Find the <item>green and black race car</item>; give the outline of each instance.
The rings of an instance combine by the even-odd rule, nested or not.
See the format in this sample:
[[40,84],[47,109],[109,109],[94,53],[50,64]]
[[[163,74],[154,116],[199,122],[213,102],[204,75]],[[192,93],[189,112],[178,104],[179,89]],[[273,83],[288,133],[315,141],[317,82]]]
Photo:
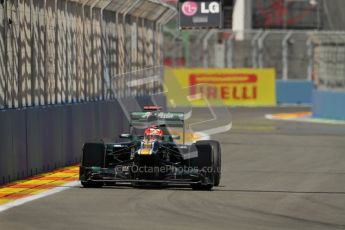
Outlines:
[[[100,187],[110,185],[155,186],[183,186],[190,186],[194,189],[201,190],[210,190],[215,186],[219,186],[221,175],[221,148],[219,142],[210,140],[197,141],[191,144],[185,144],[185,133],[184,114],[173,112],[162,112],[159,106],[146,106],[142,112],[131,112],[130,132],[127,134],[121,134],[119,138],[125,138],[127,141],[117,143],[99,142],[95,142],[85,143],[83,149],[83,157],[80,169],[80,178],[81,184],[85,187]],[[175,142],[181,136],[170,135],[168,130],[172,128],[178,128],[182,129],[182,145]]]

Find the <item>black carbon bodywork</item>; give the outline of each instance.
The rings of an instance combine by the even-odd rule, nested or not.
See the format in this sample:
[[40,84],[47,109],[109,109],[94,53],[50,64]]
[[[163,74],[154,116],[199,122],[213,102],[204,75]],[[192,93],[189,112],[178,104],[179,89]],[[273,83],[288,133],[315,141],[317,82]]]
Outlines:
[[[106,185],[115,185],[123,184],[136,186],[141,185],[153,184],[158,185],[189,185],[196,189],[204,189],[209,190],[214,186],[218,186],[220,178],[220,146],[218,142],[214,141],[198,141],[190,145],[174,143],[174,135],[164,135],[161,140],[147,141],[149,140],[143,140],[143,136],[136,134],[138,129],[149,126],[153,116],[156,123],[161,127],[166,128],[166,124],[175,127],[183,127],[183,144],[184,142],[184,118],[182,113],[142,112],[134,112],[132,115],[130,134],[124,134],[119,137],[127,138],[128,142],[93,142],[85,143],[83,149],[83,159],[80,168],[80,181],[84,187],[100,187]],[[164,133],[168,134],[167,128]]]

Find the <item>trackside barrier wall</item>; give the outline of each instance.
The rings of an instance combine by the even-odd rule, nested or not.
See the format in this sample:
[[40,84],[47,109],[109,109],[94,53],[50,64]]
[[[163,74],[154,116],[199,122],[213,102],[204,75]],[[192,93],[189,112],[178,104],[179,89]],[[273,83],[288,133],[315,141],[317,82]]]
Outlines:
[[[123,132],[128,132],[128,121],[123,112],[117,100],[112,101],[94,102],[64,105],[56,105],[44,107],[36,107],[4,111],[0,111],[0,184],[2,184],[68,165],[79,163],[81,159],[82,147],[84,142],[98,140],[102,138],[115,141],[118,140],[118,135]],[[153,101],[148,97],[137,98],[139,106],[148,105],[152,105]],[[165,98],[161,96],[156,100],[157,104],[165,102]]]
[[276,85],[277,103],[280,104],[311,104],[312,102],[312,97],[314,86],[313,82],[309,81],[299,80],[277,80]]
[[[33,175],[80,161],[82,144],[87,140],[104,137],[115,138],[120,132],[128,127],[128,122],[117,99],[125,97],[130,98],[139,97],[139,104],[152,104],[147,96],[161,92],[163,53],[163,44],[162,27],[176,15],[176,9],[160,1],[152,0],[29,0],[0,0],[0,184]],[[160,98],[159,103],[166,102]]]
[[345,91],[341,91],[321,90],[314,90],[313,93],[313,116],[321,118],[334,119],[345,120]]

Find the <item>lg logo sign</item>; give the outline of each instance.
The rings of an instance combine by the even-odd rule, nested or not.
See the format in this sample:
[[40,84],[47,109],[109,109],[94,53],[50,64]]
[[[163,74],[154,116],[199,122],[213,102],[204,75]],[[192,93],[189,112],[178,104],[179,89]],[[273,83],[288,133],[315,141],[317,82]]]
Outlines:
[[179,0],[179,29],[204,28],[222,28],[223,23],[222,6],[222,0]]
[[181,8],[184,15],[188,16],[192,16],[196,14],[198,10],[198,6],[196,2],[192,1],[188,1],[183,3]]
[[[207,5],[205,2],[201,2],[203,3],[200,3],[200,10],[201,14],[216,14],[220,13],[220,4],[217,2],[211,2]],[[198,11],[198,5],[196,2],[192,1],[187,1],[182,4],[181,9],[184,15],[189,16],[194,16]]]
[[204,2],[202,3],[201,4],[201,13],[204,14],[210,14],[208,13],[215,14],[220,13],[220,6],[218,2],[211,2],[208,6],[208,8],[206,8],[206,3]]

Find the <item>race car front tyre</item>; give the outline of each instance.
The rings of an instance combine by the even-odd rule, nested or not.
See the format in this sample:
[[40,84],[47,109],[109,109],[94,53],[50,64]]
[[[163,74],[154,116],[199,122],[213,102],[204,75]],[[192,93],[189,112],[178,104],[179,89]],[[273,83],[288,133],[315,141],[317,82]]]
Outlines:
[[212,146],[213,150],[213,159],[212,163],[214,170],[214,186],[219,186],[221,177],[221,147],[219,142],[214,140],[207,140],[205,141],[201,141],[197,142],[200,144],[202,143],[209,144]]
[[214,149],[210,141],[198,141],[195,145],[197,149],[198,155],[196,158],[192,158],[190,162],[190,166],[199,168],[203,181],[200,183],[191,185],[194,190],[210,190],[212,189],[214,185],[215,175],[215,170],[213,162],[214,162]]
[[103,182],[95,181],[90,181],[88,180],[92,178],[92,169],[93,167],[100,168],[104,167],[105,145],[102,143],[85,143],[83,147],[83,154],[82,161],[80,169],[80,178],[82,186],[86,188],[99,188],[103,186]]
[[193,190],[206,191],[210,191],[213,187],[213,185],[211,184],[205,184],[207,185],[199,184],[193,184],[191,185]]
[[103,182],[91,181],[82,181],[81,183],[84,188],[101,188],[103,186]]

